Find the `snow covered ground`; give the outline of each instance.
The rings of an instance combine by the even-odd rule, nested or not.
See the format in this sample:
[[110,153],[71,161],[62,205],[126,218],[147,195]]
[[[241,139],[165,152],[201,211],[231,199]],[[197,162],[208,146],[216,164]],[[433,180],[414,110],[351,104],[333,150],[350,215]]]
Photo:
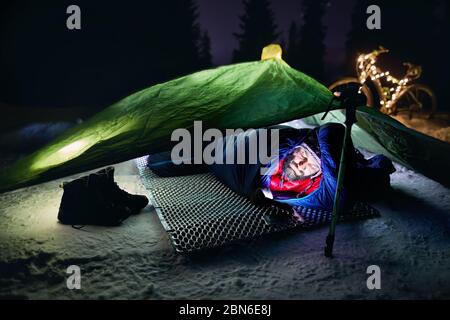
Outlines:
[[436,114],[433,118],[429,119],[419,116],[415,114],[413,118],[409,119],[408,114],[401,113],[393,117],[397,120],[406,126],[410,128],[443,141],[450,143],[450,115],[447,113]]
[[[140,215],[129,218],[121,227],[105,228],[88,226],[81,231],[59,224],[56,218],[62,191],[58,186],[62,180],[55,181],[0,195],[0,298],[62,299],[274,299],[385,299],[450,298],[450,189],[397,165],[397,172],[391,177],[395,192],[390,197],[373,203],[383,214],[380,218],[359,222],[338,225],[334,260],[323,257],[323,248],[327,228],[304,233],[293,233],[239,244],[203,254],[185,256],[175,253],[153,209],[148,206]],[[116,166],[117,182],[129,192],[145,193],[133,160]],[[66,267],[76,264],[82,269],[81,290],[69,290],[66,286]],[[374,264],[381,268],[381,290],[368,290],[366,284],[368,266]]]

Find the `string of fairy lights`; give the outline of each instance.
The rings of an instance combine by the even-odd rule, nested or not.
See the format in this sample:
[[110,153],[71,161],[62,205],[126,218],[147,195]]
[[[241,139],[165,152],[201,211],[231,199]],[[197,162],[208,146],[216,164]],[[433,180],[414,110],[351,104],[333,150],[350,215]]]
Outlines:
[[[359,56],[357,61],[358,66],[359,81],[363,86],[369,77],[373,81],[381,81],[382,79],[386,80],[390,84],[393,86],[385,87],[383,85],[383,97],[380,97],[380,104],[389,110],[400,94],[406,87],[409,81],[406,77],[400,80],[397,79],[391,75],[389,71],[384,72],[376,66],[376,57],[381,53],[388,51],[384,49],[385,50],[379,51],[378,50],[368,54],[363,54]],[[361,86],[360,90],[363,88]]]

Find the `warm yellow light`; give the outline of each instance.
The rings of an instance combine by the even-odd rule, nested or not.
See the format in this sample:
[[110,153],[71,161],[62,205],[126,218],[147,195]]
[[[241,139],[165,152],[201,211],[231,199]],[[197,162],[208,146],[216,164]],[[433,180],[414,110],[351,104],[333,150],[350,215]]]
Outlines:
[[40,158],[33,164],[33,169],[38,170],[44,168],[48,168],[73,159],[77,157],[86,151],[89,147],[93,145],[96,141],[95,139],[86,139],[81,139],[71,143],[51,153],[42,154]]
[[60,150],[57,152],[63,156],[69,156],[73,154],[75,154],[81,150],[86,146],[87,142],[82,140],[78,140],[60,149]]
[[276,59],[282,59],[282,49],[280,45],[276,44],[271,44],[263,48],[261,56],[261,60]]

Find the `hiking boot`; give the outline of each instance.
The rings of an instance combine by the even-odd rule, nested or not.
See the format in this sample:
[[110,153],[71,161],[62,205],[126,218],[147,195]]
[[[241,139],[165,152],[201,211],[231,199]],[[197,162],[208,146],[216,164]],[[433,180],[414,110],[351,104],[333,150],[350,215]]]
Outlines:
[[137,214],[144,208],[148,205],[149,201],[147,197],[142,195],[137,195],[131,194],[120,188],[114,180],[114,167],[108,167],[97,172],[101,175],[104,175],[107,179],[106,191],[110,197],[110,199],[116,203],[116,204],[128,207],[133,215]]
[[95,173],[63,184],[64,191],[58,214],[58,219],[62,224],[77,225],[88,225],[115,226],[119,225],[127,218],[131,215],[131,211],[127,206],[119,205],[110,200],[108,195],[104,193],[107,179],[103,174]]
[[132,210],[125,204],[119,203],[112,198],[109,191],[109,180],[108,176],[101,171],[88,175],[90,183],[91,194],[93,198],[93,204],[99,203],[99,207],[96,209],[100,211],[106,210],[104,214],[109,216],[112,221],[120,221],[120,223],[126,219],[132,214]]

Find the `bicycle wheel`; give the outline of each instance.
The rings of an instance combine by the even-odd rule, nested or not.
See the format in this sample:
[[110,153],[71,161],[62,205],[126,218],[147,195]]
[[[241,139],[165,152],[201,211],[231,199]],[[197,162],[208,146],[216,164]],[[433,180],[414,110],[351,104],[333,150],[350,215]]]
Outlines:
[[431,118],[436,111],[437,107],[437,103],[436,98],[432,90],[427,86],[419,84],[413,84],[407,88],[405,92],[396,103],[398,111],[409,111],[409,116],[411,119],[414,113],[415,113],[423,117]]
[[[333,83],[329,86],[329,90],[333,92],[342,91],[340,90],[352,88],[357,91],[362,86],[357,78],[347,77],[349,78],[344,78]],[[378,108],[379,106],[375,105],[374,98],[372,93],[369,87],[365,84],[362,87],[362,93],[366,96],[367,100],[366,106]]]

